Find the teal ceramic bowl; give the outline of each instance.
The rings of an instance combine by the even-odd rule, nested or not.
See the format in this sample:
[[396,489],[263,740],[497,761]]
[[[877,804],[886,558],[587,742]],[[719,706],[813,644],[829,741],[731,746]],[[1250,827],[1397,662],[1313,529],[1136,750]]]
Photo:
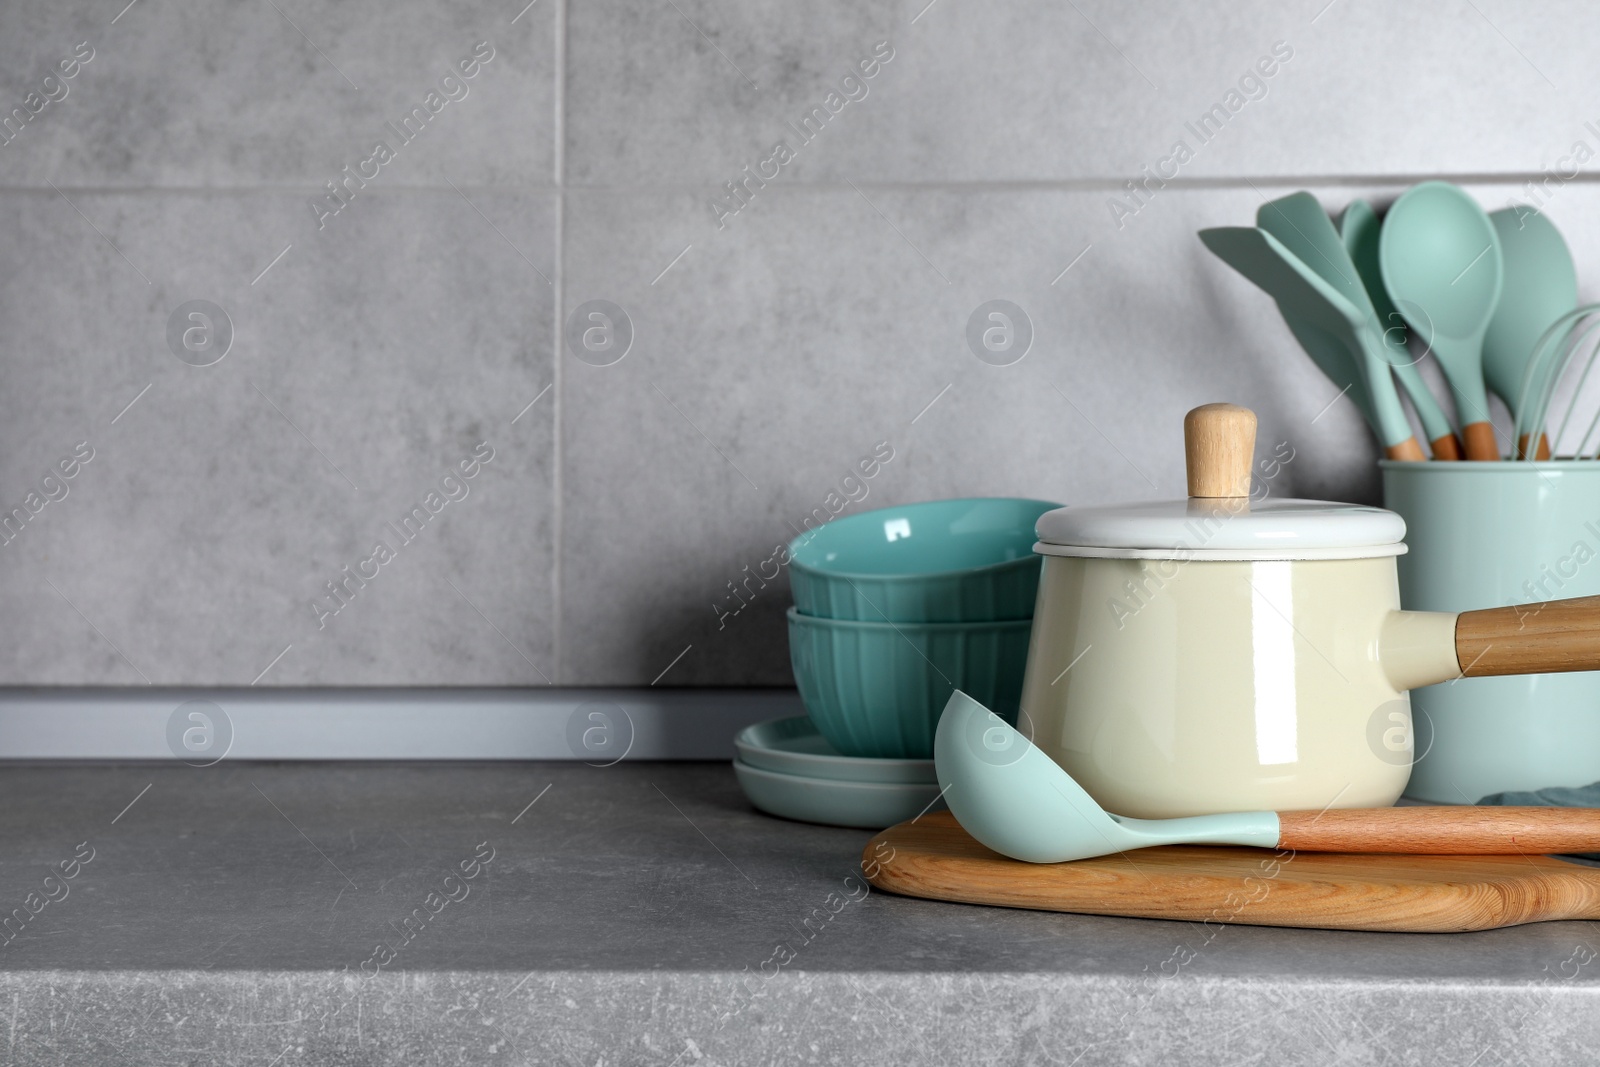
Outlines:
[[846,756],[923,760],[932,758],[937,721],[952,692],[959,688],[1014,725],[1016,720],[1032,623],[1030,619],[967,623],[873,623],[810,617],[792,608],[788,612],[791,662],[799,692],[814,726],[839,752]]
[[1042,561],[1032,550],[1038,517],[1062,505],[1044,501],[1013,498],[971,498],[931,501],[865,512],[834,520],[798,536],[789,544],[791,586],[798,611],[814,617],[876,622],[962,622],[1031,619]]

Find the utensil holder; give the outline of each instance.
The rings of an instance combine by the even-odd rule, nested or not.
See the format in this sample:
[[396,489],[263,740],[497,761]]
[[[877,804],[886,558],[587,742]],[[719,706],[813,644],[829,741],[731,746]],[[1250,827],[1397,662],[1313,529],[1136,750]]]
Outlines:
[[[1408,552],[1397,560],[1402,607],[1413,610],[1462,611],[1492,605],[1521,605],[1600,593],[1600,461],[1422,463],[1381,460],[1386,506],[1406,519]],[[1589,784],[1600,779],[1600,672],[1459,679],[1411,692],[1416,760],[1405,795],[1436,803],[1472,803],[1491,792]]]

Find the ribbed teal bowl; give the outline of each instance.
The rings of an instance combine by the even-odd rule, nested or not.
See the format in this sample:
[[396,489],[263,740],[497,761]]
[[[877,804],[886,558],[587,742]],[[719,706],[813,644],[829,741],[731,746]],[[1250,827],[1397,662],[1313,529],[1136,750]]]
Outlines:
[[970,498],[922,502],[865,512],[833,520],[794,539],[789,545],[791,586],[798,611],[815,617],[876,622],[962,622],[1029,619],[1033,612],[1042,559],[1033,553],[1037,518],[1061,505],[1043,501],[1015,498]]
[[959,688],[1013,725],[1016,720],[1031,629],[1031,619],[970,623],[871,623],[810,617],[793,608],[788,611],[791,663],[801,698],[816,729],[841,753],[848,756],[931,760],[938,719],[953,690]]

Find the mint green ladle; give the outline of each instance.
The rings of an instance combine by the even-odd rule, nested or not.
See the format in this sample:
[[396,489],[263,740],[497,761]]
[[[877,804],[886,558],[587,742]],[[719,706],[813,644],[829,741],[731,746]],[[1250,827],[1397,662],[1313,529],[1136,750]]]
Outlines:
[[1340,237],[1361,280],[1375,314],[1386,350],[1386,358],[1415,410],[1429,440],[1435,460],[1457,460],[1461,458],[1461,447],[1453,426],[1424,380],[1407,348],[1403,318],[1396,310],[1383,286],[1379,257],[1380,220],[1368,201],[1357,199],[1349,203],[1340,217],[1338,227]]
[[1333,810],[1279,813],[1262,811],[1152,820],[1127,818],[1108,813],[1064,770],[1018,731],[958,689],[946,704],[935,734],[935,764],[942,797],[962,828],[977,841],[1003,856],[1034,863],[1066,862],[1159,845],[1226,844],[1315,851],[1477,855],[1585,851],[1600,847],[1600,809],[1459,806]]
[[1490,421],[1483,375],[1483,339],[1502,294],[1503,262],[1496,229],[1478,204],[1458,186],[1442,181],[1428,181],[1409,189],[1389,210],[1380,231],[1379,256],[1385,289],[1403,316],[1437,358],[1454,396],[1466,457],[1470,460],[1499,460],[1501,456]]
[[1281,829],[1277,814],[1268,812],[1199,816],[1164,820],[1142,820],[1115,816],[1102,809],[1075,780],[1011,726],[962,691],[954,691],[936,728],[935,769],[947,805],[965,831],[986,847],[1011,858],[1037,863],[1063,862],[1163,844],[1202,843],[1276,847]]

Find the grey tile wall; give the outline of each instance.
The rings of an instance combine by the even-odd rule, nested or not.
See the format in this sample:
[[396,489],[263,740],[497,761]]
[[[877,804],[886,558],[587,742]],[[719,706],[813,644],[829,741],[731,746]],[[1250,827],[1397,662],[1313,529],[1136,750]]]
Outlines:
[[[0,8],[0,117],[22,108],[0,150],[0,508],[39,508],[0,553],[0,684],[780,685],[789,682],[781,577],[735,615],[729,592],[880,441],[895,450],[858,508],[945,495],[1020,494],[1078,503],[1179,493],[1182,412],[1207,399],[1237,399],[1262,414],[1262,436],[1296,447],[1282,492],[1371,500],[1374,448],[1354,413],[1298,352],[1263,297],[1203,252],[1195,229],[1247,221],[1263,197],[1310,186],[1333,208],[1355,194],[1389,198],[1420,175],[1456,176],[1495,207],[1535,180],[1590,278],[1600,278],[1600,205],[1586,163],[1600,152],[1600,78],[1588,47],[1600,13],[1579,3],[1072,3],[537,0],[533,3],[241,0],[209,5],[32,0]],[[1021,305],[1036,335],[1020,363],[991,367],[965,347],[967,316],[992,297]],[[632,341],[621,359],[577,352],[561,338],[581,306],[603,299],[625,311]],[[224,358],[174,354],[191,300],[221,307],[233,330]],[[70,481],[40,481],[80,444],[94,453]],[[1175,179],[1132,198],[1122,183],[1176,165]],[[480,449],[472,480],[440,481]],[[410,536],[394,529],[419,504]]]

